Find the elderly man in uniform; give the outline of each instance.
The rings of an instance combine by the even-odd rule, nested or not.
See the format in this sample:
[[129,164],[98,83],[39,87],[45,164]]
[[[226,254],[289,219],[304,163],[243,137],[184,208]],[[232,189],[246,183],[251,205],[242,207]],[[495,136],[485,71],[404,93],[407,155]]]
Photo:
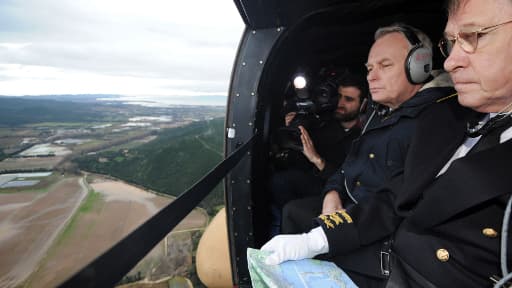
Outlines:
[[[430,119],[430,123],[439,123],[440,129],[425,128],[414,151],[422,155],[411,161],[411,166],[432,157],[422,170],[412,167],[410,177],[417,177],[415,183],[410,185],[412,195],[422,199],[397,231],[392,249],[396,255],[397,275],[391,277],[390,285],[442,287],[489,287],[506,277],[510,278],[509,269],[512,261],[510,241],[506,233],[509,223],[503,223],[510,215],[510,211],[504,212],[510,206],[511,192],[509,166],[512,160],[512,130],[511,126],[512,92],[512,0],[463,0],[448,2],[449,16],[444,35],[439,45],[446,58],[444,66],[453,79],[458,95],[458,102],[469,110],[454,106],[449,112]],[[462,120],[464,116],[476,111],[480,121],[474,127],[468,126]],[[430,142],[420,142],[431,137]]]
[[[341,256],[365,243],[394,233],[394,241],[382,255],[391,260],[391,274],[386,287],[493,287],[501,287],[511,280],[512,248],[508,232],[511,202],[510,172],[507,168],[512,160],[512,130],[511,126],[512,92],[512,0],[453,0],[448,2],[448,20],[443,39],[439,44],[442,52],[447,58],[443,66],[451,75],[458,93],[458,103],[452,99],[443,101],[425,113],[409,151],[404,174],[391,182],[370,201],[346,211],[338,211],[319,220],[322,227],[305,234],[292,237],[293,246],[288,241],[288,249],[269,247],[275,252],[269,262],[278,262],[290,259],[306,258],[327,252]],[[341,216],[347,221],[333,225],[330,217]],[[362,234],[358,227],[366,227]],[[306,240],[304,247],[301,243],[299,239]],[[466,121],[477,118],[479,122]]]

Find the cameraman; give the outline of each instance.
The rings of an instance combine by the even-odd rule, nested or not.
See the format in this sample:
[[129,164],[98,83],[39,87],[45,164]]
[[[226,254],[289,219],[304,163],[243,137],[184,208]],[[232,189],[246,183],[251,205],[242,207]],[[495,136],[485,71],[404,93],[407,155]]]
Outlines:
[[[317,102],[315,106],[323,106],[321,97],[326,104],[326,94],[331,93],[335,103],[335,108],[316,116],[326,118],[317,125],[312,125],[310,121],[304,121],[304,117],[299,118],[300,113],[296,111],[288,112],[285,117],[285,124],[289,131],[295,128],[300,134],[299,151],[286,150],[280,154],[285,154],[289,165],[274,172],[270,182],[270,190],[272,202],[272,225],[271,234],[275,235],[280,233],[282,207],[291,200],[312,196],[320,196],[322,188],[329,177],[343,163],[351,144],[360,134],[359,114],[367,93],[366,82],[364,78],[348,74],[334,81],[328,80],[315,90],[313,100]],[[286,107],[294,106],[287,103]],[[328,92],[329,88],[333,92]]]

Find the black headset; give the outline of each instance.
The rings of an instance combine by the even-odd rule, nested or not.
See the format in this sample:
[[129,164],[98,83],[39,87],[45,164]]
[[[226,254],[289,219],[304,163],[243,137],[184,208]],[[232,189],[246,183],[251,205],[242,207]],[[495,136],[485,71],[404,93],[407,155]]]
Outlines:
[[413,84],[421,84],[425,82],[430,78],[432,69],[432,53],[431,49],[426,48],[420,40],[412,28],[412,27],[405,25],[400,25],[400,30],[407,39],[409,43],[413,46],[409,52],[406,58],[405,63],[405,70],[408,81]]

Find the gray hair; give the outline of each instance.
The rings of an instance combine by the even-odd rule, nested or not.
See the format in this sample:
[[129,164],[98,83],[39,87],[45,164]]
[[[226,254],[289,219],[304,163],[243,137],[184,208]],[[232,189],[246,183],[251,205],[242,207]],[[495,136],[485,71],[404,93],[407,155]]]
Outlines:
[[[432,54],[432,43],[430,39],[427,34],[426,34],[420,30],[411,26],[402,24],[400,23],[396,23],[398,24],[392,24],[392,25],[379,28],[375,33],[374,37],[375,41],[387,34],[398,32],[405,36],[404,31],[407,28],[403,28],[406,27],[412,31],[418,38],[425,48],[429,49]],[[410,44],[410,45],[412,49],[412,44]]]
[[448,13],[448,15],[450,15],[452,14],[460,8],[463,3],[467,2],[468,1],[460,0],[449,0],[445,2],[445,7]]

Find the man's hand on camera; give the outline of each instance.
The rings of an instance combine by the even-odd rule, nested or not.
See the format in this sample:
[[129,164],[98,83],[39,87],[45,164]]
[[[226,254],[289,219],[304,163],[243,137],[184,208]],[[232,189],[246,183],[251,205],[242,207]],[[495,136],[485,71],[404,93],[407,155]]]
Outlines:
[[311,163],[313,163],[321,172],[325,167],[325,162],[317,152],[314,146],[313,142],[306,129],[302,126],[298,126],[301,132],[301,140],[303,148],[303,149],[302,153],[306,156]]
[[324,215],[331,214],[335,212],[343,209],[342,202],[337,191],[336,190],[332,190],[328,192],[327,192],[324,197],[322,209],[322,215]]
[[325,233],[321,227],[317,227],[309,232],[301,234],[281,235],[276,236],[264,245],[260,250],[274,252],[265,258],[265,263],[268,265],[276,265],[289,260],[299,260],[309,258],[313,258],[314,256],[328,252],[328,242]]
[[296,112],[290,112],[285,115],[285,126],[289,126],[291,122],[295,117],[296,116]]

